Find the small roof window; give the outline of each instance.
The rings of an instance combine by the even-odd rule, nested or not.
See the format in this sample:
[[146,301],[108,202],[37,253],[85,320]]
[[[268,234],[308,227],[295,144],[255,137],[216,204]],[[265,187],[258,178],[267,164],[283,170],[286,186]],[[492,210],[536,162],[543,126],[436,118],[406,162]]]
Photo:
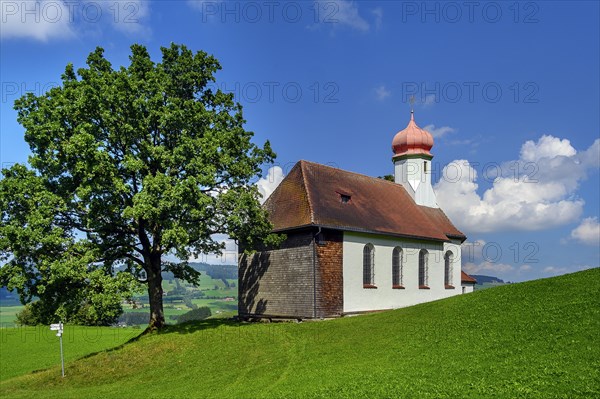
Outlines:
[[339,194],[341,203],[343,203],[345,204],[350,202],[351,200],[351,195],[347,193],[339,192],[340,191],[336,192]]

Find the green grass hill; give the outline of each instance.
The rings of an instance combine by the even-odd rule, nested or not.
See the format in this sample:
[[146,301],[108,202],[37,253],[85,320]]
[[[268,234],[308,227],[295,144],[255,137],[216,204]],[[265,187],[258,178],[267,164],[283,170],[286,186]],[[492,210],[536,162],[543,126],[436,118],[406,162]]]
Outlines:
[[[370,398],[600,398],[600,269],[593,269],[559,277],[503,286],[398,310],[321,322],[243,324],[230,321],[215,320],[172,326],[159,334],[148,335],[113,350],[104,351],[66,364],[66,378],[61,379],[59,366],[42,371],[6,379],[0,383],[0,398]],[[19,362],[19,358],[2,357],[1,362]],[[22,356],[29,349],[23,345]]]

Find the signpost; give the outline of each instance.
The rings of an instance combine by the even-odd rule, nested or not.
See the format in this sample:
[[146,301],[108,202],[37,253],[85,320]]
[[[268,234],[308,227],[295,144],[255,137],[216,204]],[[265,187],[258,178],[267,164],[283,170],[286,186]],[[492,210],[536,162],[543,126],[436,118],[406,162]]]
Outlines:
[[57,331],[56,336],[60,337],[60,347],[61,361],[61,365],[62,377],[65,377],[64,366],[63,346],[62,341],[63,328],[63,324],[64,323],[60,322],[59,323],[50,325],[50,329],[53,331]]

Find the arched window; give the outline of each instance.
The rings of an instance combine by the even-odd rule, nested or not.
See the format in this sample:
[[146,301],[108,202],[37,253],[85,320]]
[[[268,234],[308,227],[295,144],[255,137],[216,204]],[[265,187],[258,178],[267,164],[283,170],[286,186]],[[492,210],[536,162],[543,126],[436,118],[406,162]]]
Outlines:
[[403,255],[401,247],[395,247],[392,254],[392,288],[402,288],[403,284],[403,272],[402,255]]
[[451,251],[447,251],[444,258],[444,283],[446,288],[454,288],[453,285],[452,275],[453,273],[452,267],[453,261],[453,254]]
[[374,257],[374,248],[372,244],[366,244],[363,250],[363,283],[364,287],[369,288],[374,287],[374,264],[375,266]]
[[428,250],[422,249],[419,253],[419,259],[418,280],[419,288],[428,288]]

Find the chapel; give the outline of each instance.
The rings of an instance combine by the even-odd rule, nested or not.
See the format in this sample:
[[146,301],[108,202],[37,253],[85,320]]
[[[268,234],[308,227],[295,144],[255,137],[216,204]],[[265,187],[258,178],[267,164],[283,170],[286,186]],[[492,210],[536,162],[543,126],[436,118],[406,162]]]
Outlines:
[[287,235],[284,243],[276,248],[255,248],[251,256],[239,247],[239,314],[241,318],[277,318],[308,319],[338,317],[349,314],[398,308],[471,292],[476,281],[461,270],[461,245],[467,237],[456,228],[437,203],[431,180],[432,149],[434,142],[432,135],[417,125],[412,110],[407,127],[394,136],[392,142],[394,182],[302,160],[295,165],[263,205],[269,213],[274,232]]

